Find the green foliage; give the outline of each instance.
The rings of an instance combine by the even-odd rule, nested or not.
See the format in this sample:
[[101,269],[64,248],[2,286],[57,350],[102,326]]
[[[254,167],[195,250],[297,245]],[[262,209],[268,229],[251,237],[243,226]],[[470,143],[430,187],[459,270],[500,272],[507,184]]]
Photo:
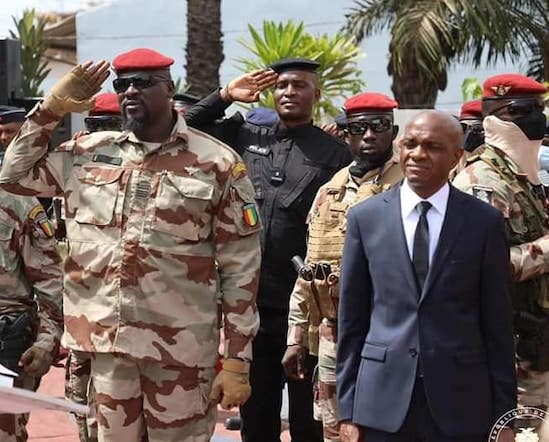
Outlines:
[[541,30],[546,29],[545,22],[535,17],[542,17],[542,5],[546,0],[355,0],[354,5],[346,15],[346,29],[360,41],[383,30],[389,30],[391,34],[390,51],[390,71],[401,73],[408,73],[407,61],[412,53],[422,77],[435,80],[444,74],[453,62],[460,61],[471,63],[476,67],[486,63],[494,63],[500,59],[516,59],[521,56],[534,35],[538,35]]
[[[242,38],[238,41],[255,56],[236,59],[241,71],[248,72],[259,69],[263,69],[279,59],[290,57],[303,57],[318,61],[321,65],[318,70],[319,76],[319,86],[322,92],[322,96],[314,111],[314,120],[320,122],[327,116],[334,116],[342,111],[335,105],[335,100],[359,93],[366,85],[361,78],[362,72],[356,67],[360,50],[353,38],[343,33],[338,33],[331,37],[327,35],[315,36],[306,31],[302,22],[296,24],[291,20],[285,23],[277,23],[270,21],[264,21],[261,32],[255,29],[252,25],[248,25],[251,36],[251,41]],[[274,100],[272,91],[268,91],[262,95],[258,106],[274,108]]]
[[28,97],[41,96],[44,92],[39,88],[46,77],[47,77],[51,70],[47,68],[48,62],[41,59],[47,49],[47,44],[44,40],[44,28],[46,24],[45,20],[38,18],[34,9],[23,11],[23,17],[18,20],[12,16],[13,22],[16,28],[16,32],[10,31],[11,37],[20,41],[21,45],[21,61],[22,83],[21,89],[22,95]]
[[177,77],[177,78],[174,82],[174,94],[181,94],[185,93],[189,90],[189,86],[187,85],[181,77]]
[[470,100],[479,99],[482,97],[482,88],[480,84],[478,79],[474,77],[470,77],[464,79],[461,86],[462,96],[462,101],[465,102]]

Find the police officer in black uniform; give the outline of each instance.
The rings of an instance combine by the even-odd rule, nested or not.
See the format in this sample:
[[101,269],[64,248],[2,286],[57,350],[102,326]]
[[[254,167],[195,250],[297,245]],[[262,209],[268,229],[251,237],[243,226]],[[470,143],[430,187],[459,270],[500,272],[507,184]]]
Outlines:
[[[306,256],[306,218],[317,190],[337,171],[351,162],[352,158],[346,144],[329,135],[312,124],[312,108],[320,97],[317,69],[319,65],[316,61],[295,58],[281,60],[271,66],[271,70],[257,71],[234,79],[224,88],[211,94],[188,111],[186,117],[188,124],[210,133],[234,148],[244,158],[255,193],[264,227],[261,236],[263,254],[258,299],[260,329],[253,343],[253,358],[251,373],[252,397],[241,407],[242,425],[242,438],[244,442],[280,442],[280,415],[284,378],[281,361],[285,351],[289,297],[297,276],[290,259],[295,255]],[[312,356],[305,363],[307,378],[301,381],[288,381],[290,408],[290,433],[293,442],[314,442],[323,440],[321,426],[312,418],[312,389],[310,381],[316,360]],[[280,121],[271,128],[247,124],[240,112],[220,122],[226,108],[234,101],[254,102],[258,100],[260,92],[274,84],[275,106]]]

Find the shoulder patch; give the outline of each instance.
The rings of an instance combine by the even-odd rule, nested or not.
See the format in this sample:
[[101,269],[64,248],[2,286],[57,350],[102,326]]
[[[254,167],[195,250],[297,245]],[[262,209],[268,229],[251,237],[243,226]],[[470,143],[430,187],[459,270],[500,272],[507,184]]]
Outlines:
[[481,186],[473,186],[472,188],[472,192],[473,196],[480,200],[489,204],[492,205],[492,202],[493,188],[489,187]]
[[28,215],[29,220],[49,238],[53,237],[54,233],[54,229],[52,224],[48,218],[42,206],[43,205],[38,204],[32,208]]
[[232,176],[234,180],[237,180],[247,175],[247,170],[245,165],[242,161],[238,161],[233,167],[231,173]]

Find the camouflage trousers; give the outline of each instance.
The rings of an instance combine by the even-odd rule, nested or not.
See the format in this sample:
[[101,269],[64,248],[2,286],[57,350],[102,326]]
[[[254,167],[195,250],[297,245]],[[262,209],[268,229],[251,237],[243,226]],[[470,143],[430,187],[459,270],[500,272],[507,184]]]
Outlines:
[[88,416],[80,414],[75,415],[77,424],[80,442],[97,442],[97,424],[95,416],[95,409],[94,401],[93,384],[90,379],[91,367],[91,356],[89,353],[71,350],[67,359],[66,368],[66,372],[65,395],[67,399],[82,405],[87,405],[91,408]]
[[[0,442],[25,442],[28,438],[26,427],[29,415],[27,414],[0,414]],[[37,385],[37,379],[31,376],[23,376],[22,378],[18,378],[14,383],[15,387],[23,388],[29,390],[34,390]]]
[[521,406],[530,406],[547,408],[549,405],[549,371],[540,372],[530,369],[530,361],[520,360],[518,370],[517,381],[519,390],[518,401]]
[[336,356],[337,326],[335,321],[329,321],[324,319],[319,328],[318,368],[314,390],[314,418],[323,422],[324,442],[340,442],[339,429],[339,415],[337,407],[336,384]]
[[127,356],[105,353],[97,353],[92,357],[91,372],[92,380],[95,390],[96,415],[98,424],[98,438],[100,442],[140,442],[146,434],[150,442],[208,442],[213,434],[216,418],[216,407],[210,403],[209,396],[215,374],[215,367],[205,368],[167,365],[159,362],[134,359]]

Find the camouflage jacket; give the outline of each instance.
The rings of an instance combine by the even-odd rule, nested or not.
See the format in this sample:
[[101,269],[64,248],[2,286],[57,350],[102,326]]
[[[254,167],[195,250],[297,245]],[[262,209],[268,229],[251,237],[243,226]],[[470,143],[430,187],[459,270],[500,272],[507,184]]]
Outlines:
[[210,368],[215,364],[218,348],[216,262],[218,266],[225,332],[225,356],[251,359],[251,341],[259,325],[255,301],[260,263],[259,229],[260,225],[246,168],[236,153],[212,137],[187,127],[183,119],[179,117],[168,140],[163,143],[143,143],[131,132],[98,132],[69,141],[48,152],[46,145],[58,118],[37,106],[31,113],[7,153],[0,175],[0,181],[10,192],[50,197],[64,195],[66,224],[69,251],[65,266],[65,332],[62,343],[68,348],[91,352],[114,352],[175,364]]
[[57,250],[57,244],[53,236],[53,229],[43,208],[36,198],[12,195],[0,188],[0,316],[23,311],[37,311],[37,334],[34,345],[52,353],[57,351],[63,327],[62,316],[62,280],[61,259]]
[[[345,210],[338,218],[338,227],[341,231],[341,249],[344,236],[347,211],[351,206],[376,193],[387,190],[401,180],[403,175],[397,159],[395,156],[384,165],[383,171],[379,168],[368,172],[361,180],[357,181],[349,175],[349,166],[341,170],[327,183],[320,188],[312,205],[308,219],[309,232],[320,219],[324,210],[331,207],[330,203],[335,198],[344,205],[332,208],[338,213],[344,206]],[[307,300],[310,296],[310,283],[298,277],[290,298],[290,308],[288,320],[288,330],[287,345],[302,345],[308,347],[311,354],[317,354],[318,348],[318,336],[316,328],[311,322],[310,311]],[[328,255],[330,246],[335,246],[336,237],[327,237],[326,244],[317,244],[319,251],[325,250]],[[334,260],[330,257],[322,260],[330,262],[333,272],[339,275],[339,267],[341,256]],[[310,235],[308,239],[308,249],[311,249],[311,241],[322,241],[322,239],[314,238]],[[315,264],[309,251],[305,261],[309,264]],[[372,192],[371,186],[378,186],[379,189]]]
[[[549,273],[549,238],[548,217],[541,200],[534,195],[532,186],[528,181],[526,175],[521,172],[516,164],[500,150],[488,145],[486,149],[479,157],[471,159],[469,165],[459,174],[455,177],[453,184],[456,188],[474,195],[499,209],[505,218],[510,238],[510,257],[514,278],[517,283],[539,282],[548,277],[544,274]],[[549,279],[535,289],[540,295],[540,304],[545,308],[549,307]]]

